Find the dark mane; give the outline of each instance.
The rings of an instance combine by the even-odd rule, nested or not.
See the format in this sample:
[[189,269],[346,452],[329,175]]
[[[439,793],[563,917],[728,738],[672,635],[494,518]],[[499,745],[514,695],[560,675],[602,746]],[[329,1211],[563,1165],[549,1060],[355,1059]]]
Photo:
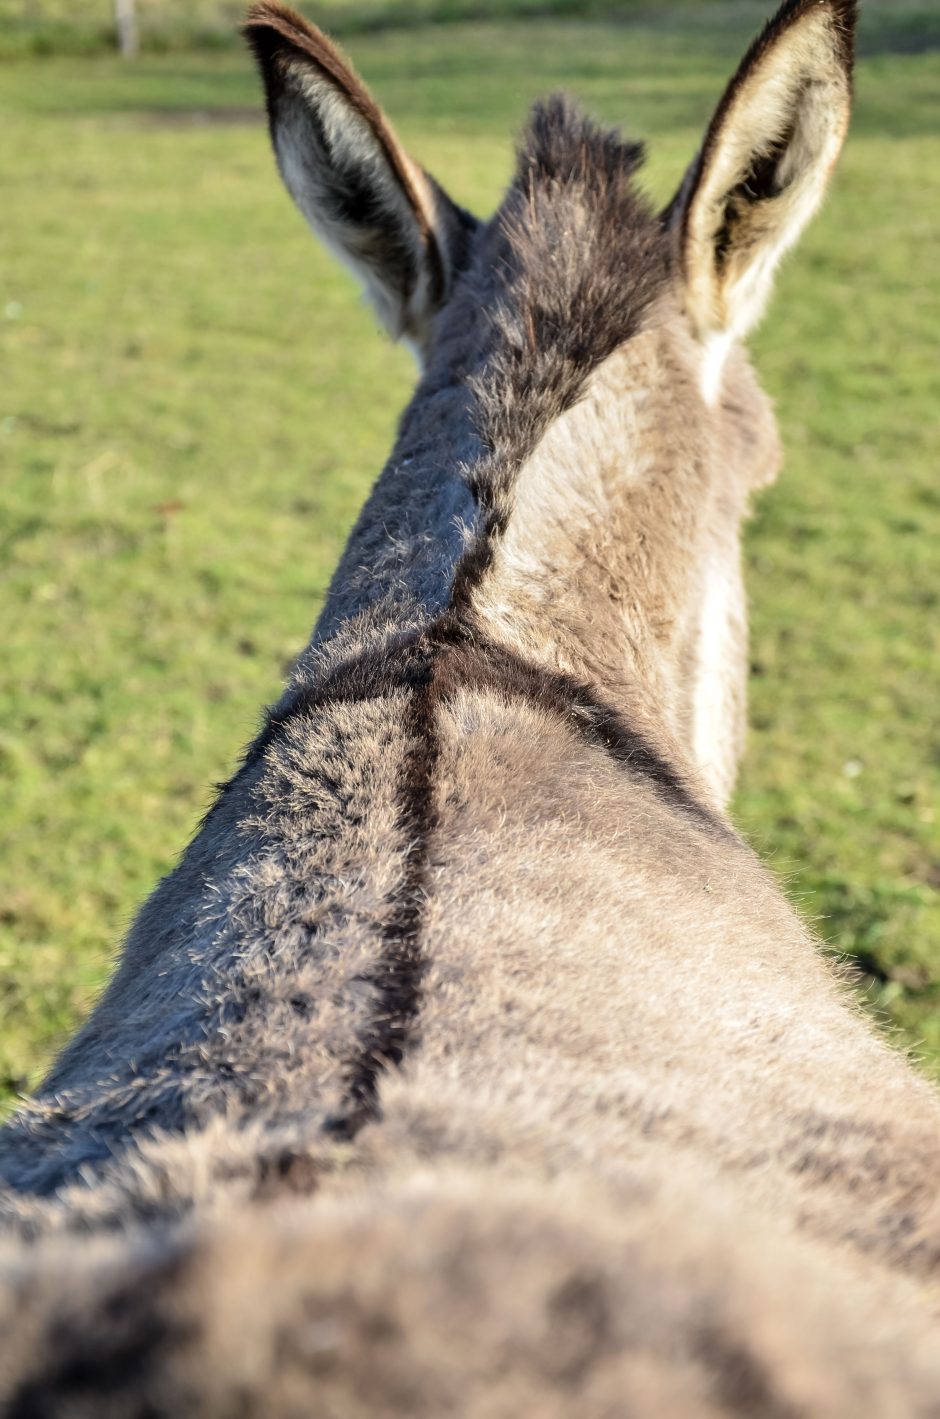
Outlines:
[[[455,609],[465,609],[508,519],[514,477],[552,421],[578,400],[591,373],[611,354],[640,330],[667,282],[671,267],[671,244],[664,227],[635,182],[645,156],[643,144],[624,141],[617,130],[598,126],[564,95],[556,95],[535,106],[518,150],[517,170],[506,197],[476,247],[474,262],[459,286],[445,318],[455,335],[484,325],[466,376],[474,397],[474,421],[484,455],[468,472],[468,481],[483,515],[477,535],[456,571],[453,593]],[[441,352],[454,358],[446,338]]]

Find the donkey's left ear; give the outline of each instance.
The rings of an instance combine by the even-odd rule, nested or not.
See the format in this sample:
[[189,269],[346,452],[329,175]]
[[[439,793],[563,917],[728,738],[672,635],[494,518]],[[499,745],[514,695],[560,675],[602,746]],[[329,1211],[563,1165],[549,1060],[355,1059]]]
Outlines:
[[453,204],[433,180],[404,152],[385,116],[343,55],[321,32],[277,0],[267,0],[250,8],[244,33],[255,54],[265,85],[272,141],[285,185],[316,234],[359,277],[379,316],[394,337],[408,339],[421,350],[426,347],[431,319],[449,292],[455,272],[464,262],[476,220]]
[[686,305],[699,336],[742,337],[758,321],[769,294],[776,265],[820,205],[847,129],[850,111],[856,0],[787,0],[746,55],[711,122],[702,148],[665,217],[677,233],[686,286]]

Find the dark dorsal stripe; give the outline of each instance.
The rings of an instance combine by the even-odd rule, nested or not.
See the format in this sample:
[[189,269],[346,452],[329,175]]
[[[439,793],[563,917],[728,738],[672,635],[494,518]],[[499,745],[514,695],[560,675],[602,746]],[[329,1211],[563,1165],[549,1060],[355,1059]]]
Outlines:
[[409,666],[408,677],[413,687],[405,719],[406,748],[399,791],[399,825],[407,845],[402,878],[391,905],[391,914],[383,930],[383,947],[371,984],[377,989],[378,1005],[357,1052],[347,1067],[347,1104],[326,1122],[326,1131],[338,1139],[352,1139],[365,1124],[378,1116],[379,1077],[386,1068],[401,1065],[420,1007],[420,989],[426,963],[421,938],[430,840],[435,827],[434,780],[439,751],[436,717],[436,657],[428,652],[419,671]]

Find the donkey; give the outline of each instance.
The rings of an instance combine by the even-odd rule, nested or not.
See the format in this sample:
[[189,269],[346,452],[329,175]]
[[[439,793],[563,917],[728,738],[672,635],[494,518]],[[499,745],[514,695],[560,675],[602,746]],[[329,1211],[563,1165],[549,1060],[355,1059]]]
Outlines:
[[850,115],[855,0],[787,0],[745,56],[672,203],[655,212],[636,186],[643,151],[556,97],[534,108],[505,201],[487,223],[462,210],[404,151],[379,108],[336,47],[298,15],[273,0],[252,7],[246,33],[263,75],[276,161],[300,212],[361,281],[386,327],[413,347],[422,370],[391,455],[348,542],[316,629],[285,690],[178,865],[143,906],[104,998],[2,1138],[4,1240],[0,1246],[0,1392],[13,1416],[579,1416],[843,1416],[939,1414],[940,1108],[936,1094],[860,1015],[851,993],[725,815],[744,732],[746,637],[738,539],[750,496],[778,471],[776,424],[740,343],[763,311],[776,265],[821,203]]

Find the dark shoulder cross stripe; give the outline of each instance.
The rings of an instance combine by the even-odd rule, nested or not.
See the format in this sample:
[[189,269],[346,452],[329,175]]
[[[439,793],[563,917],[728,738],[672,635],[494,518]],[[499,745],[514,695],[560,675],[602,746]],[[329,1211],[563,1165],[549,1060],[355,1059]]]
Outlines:
[[421,940],[430,841],[436,825],[434,786],[439,755],[438,708],[463,688],[493,691],[559,718],[587,745],[604,753],[622,769],[652,785],[663,800],[699,829],[729,837],[734,835],[719,815],[699,799],[678,773],[617,712],[571,676],[533,664],[504,647],[486,639],[463,617],[451,610],[436,619],[424,632],[406,634],[367,650],[332,671],[322,682],[299,686],[269,718],[248,753],[242,770],[257,763],[292,723],[316,716],[331,704],[360,702],[408,691],[404,727],[406,744],[398,793],[398,819],[406,845],[402,878],[388,905],[389,914],[382,930],[383,946],[371,981],[379,996],[372,1019],[347,1066],[347,1102],[326,1124],[328,1133],[350,1141],[365,1124],[379,1117],[379,1080],[384,1070],[402,1063],[418,1016],[425,963]]
[[537,665],[475,632],[472,638],[445,623],[441,630],[450,640],[446,662],[447,688],[471,687],[494,690],[560,718],[587,745],[602,750],[617,763],[654,786],[664,801],[707,829],[725,834],[730,831],[721,816],[697,797],[688,783],[617,711],[597,696],[589,686],[562,672]]

